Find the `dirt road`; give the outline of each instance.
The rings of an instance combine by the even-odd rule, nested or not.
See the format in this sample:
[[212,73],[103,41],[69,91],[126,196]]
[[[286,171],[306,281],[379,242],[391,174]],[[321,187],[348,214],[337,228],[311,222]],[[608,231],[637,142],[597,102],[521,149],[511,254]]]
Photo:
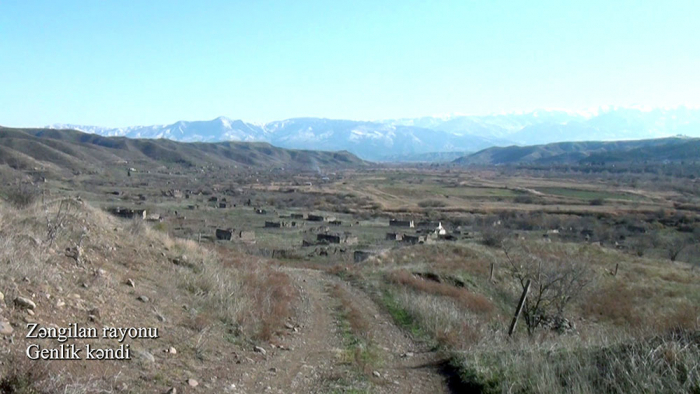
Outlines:
[[[392,322],[391,317],[384,312],[362,291],[346,284],[337,278],[317,270],[287,268],[287,272],[293,279],[301,294],[301,309],[295,324],[296,332],[292,329],[279,346],[265,346],[265,356],[259,351],[237,369],[238,381],[229,391],[243,393],[293,393],[358,392],[387,393],[445,393],[449,392],[443,376],[438,372],[436,355],[410,338]],[[373,341],[380,350],[382,363],[368,377],[352,366],[342,362],[343,342],[335,310],[338,300],[334,299],[330,290],[336,284],[340,284],[351,294],[354,305],[366,317]]]

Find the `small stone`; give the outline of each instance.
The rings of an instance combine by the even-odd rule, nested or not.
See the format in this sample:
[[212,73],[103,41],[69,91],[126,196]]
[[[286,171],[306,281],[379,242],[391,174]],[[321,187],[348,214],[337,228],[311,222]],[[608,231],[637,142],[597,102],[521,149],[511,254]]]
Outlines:
[[175,387],[171,387],[166,393],[167,394],[177,394],[177,389]]
[[0,321],[0,335],[11,335],[13,332],[14,331],[12,327],[8,321]]
[[94,315],[88,315],[88,319],[92,322],[96,322],[98,319],[98,317]]
[[377,371],[373,371],[372,373],[374,377],[379,378],[381,377],[380,373]]
[[130,279],[127,279],[125,283],[129,286],[131,287],[135,287],[135,283],[132,279],[128,278]]
[[412,352],[406,352],[401,355],[401,357],[407,358],[408,357],[413,357],[414,355],[414,353]]
[[188,385],[191,387],[197,387],[199,383],[198,382],[197,380],[191,378],[187,380]]
[[82,287],[87,289],[89,286],[87,283],[83,282],[81,285]]
[[35,315],[35,312],[33,310],[29,309],[28,308],[27,313],[28,315],[33,316]]
[[294,329],[294,327],[291,323],[287,322],[284,324],[285,328],[292,330]]
[[0,294],[0,302],[4,301],[4,297],[5,298],[3,293],[1,291]]
[[138,300],[145,303],[148,302],[149,302],[149,298],[146,296],[142,295],[137,298],[137,300]]
[[168,349],[168,353],[173,354],[177,354],[177,350],[173,347],[171,347]]
[[266,353],[267,353],[265,349],[259,346],[255,346],[254,349],[254,351],[263,354],[261,355],[266,355]]
[[101,316],[99,308],[94,308],[88,311],[89,316],[90,315],[92,315],[99,318]]
[[36,308],[36,304],[31,300],[27,298],[23,297],[16,297],[14,301],[15,304],[19,307],[27,309],[34,309]]
[[64,306],[65,306],[65,302],[63,300],[59,299],[58,299],[56,303],[56,307],[60,308]]
[[107,275],[107,273],[104,269],[100,268],[96,271],[97,276],[101,276],[103,277]]

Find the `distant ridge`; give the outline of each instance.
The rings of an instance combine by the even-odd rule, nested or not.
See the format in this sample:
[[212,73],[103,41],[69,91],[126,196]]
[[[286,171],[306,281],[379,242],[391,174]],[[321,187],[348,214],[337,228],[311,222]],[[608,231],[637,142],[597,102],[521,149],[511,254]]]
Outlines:
[[235,142],[230,141],[214,143],[187,143],[161,139],[131,139],[123,137],[105,137],[73,130],[39,129],[21,129],[0,127],[0,165],[5,164],[14,169],[21,170],[41,168],[58,172],[98,171],[119,163],[151,168],[165,167],[195,167],[212,166],[224,168],[257,169],[286,168],[298,170],[318,171],[323,169],[346,168],[364,166],[365,162],[349,152],[328,152],[284,149],[275,147],[267,143]]
[[565,142],[542,145],[498,147],[490,148],[456,159],[453,163],[465,165],[503,165],[526,164],[556,164],[618,162],[625,161],[700,160],[700,139],[684,137],[665,138],[627,141],[607,141]]

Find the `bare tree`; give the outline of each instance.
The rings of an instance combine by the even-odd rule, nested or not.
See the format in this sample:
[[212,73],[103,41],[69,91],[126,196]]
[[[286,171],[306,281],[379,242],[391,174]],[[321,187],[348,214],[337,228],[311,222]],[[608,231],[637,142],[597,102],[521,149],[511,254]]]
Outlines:
[[664,250],[668,258],[673,262],[675,262],[681,252],[697,241],[691,236],[687,235],[673,234],[664,235],[658,234],[654,241],[655,246]]
[[521,291],[525,289],[527,282],[531,281],[529,295],[525,302],[522,312],[529,334],[533,333],[543,323],[551,319],[561,320],[566,307],[573,300],[580,296],[593,280],[593,273],[584,258],[570,250],[571,246],[536,243],[505,243],[503,249],[512,275]]

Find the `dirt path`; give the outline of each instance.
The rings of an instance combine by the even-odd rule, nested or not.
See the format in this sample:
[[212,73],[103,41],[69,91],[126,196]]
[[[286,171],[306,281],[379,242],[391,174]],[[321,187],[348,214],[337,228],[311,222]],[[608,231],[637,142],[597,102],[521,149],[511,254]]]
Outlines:
[[377,370],[380,374],[380,378],[375,380],[379,384],[376,391],[382,393],[447,393],[448,389],[443,376],[438,373],[438,365],[439,361],[436,354],[432,352],[424,345],[415,342],[396,326],[388,315],[377,306],[365,292],[343,283],[342,285],[352,296],[354,306],[362,312],[369,324],[372,339],[383,352],[384,366]]
[[367,318],[373,340],[382,351],[383,364],[377,371],[381,377],[372,376],[362,384],[371,386],[370,392],[387,393],[448,393],[446,384],[436,368],[436,356],[414,342],[392,323],[389,316],[383,313],[365,293],[344,283],[338,279],[315,269],[285,269],[300,291],[302,299],[297,323],[297,332],[292,332],[281,342],[282,348],[265,346],[266,354],[256,353],[251,355],[237,369],[237,383],[227,391],[238,393],[304,393],[343,392],[347,385],[357,378],[357,373],[350,366],[341,364],[340,357],[343,345],[334,308],[337,303],[329,290],[335,283],[339,283],[352,294],[354,304]]

